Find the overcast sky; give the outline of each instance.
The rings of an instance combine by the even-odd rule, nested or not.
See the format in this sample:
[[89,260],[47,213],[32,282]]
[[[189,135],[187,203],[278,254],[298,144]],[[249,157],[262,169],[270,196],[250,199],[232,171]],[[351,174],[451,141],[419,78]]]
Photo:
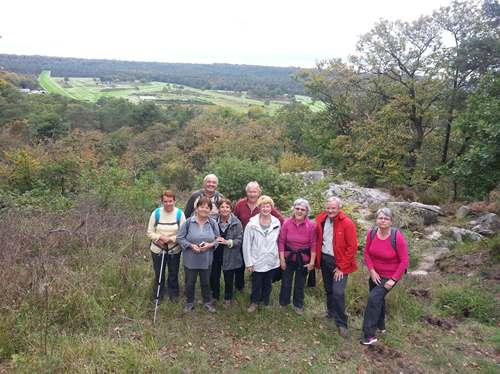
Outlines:
[[296,0],[246,0],[121,0],[1,0],[0,43],[0,53],[21,54],[168,62],[253,64],[260,65],[312,67],[317,60],[336,57],[344,58],[355,51],[355,44],[360,35],[370,30],[374,23],[381,18],[392,20],[415,20],[422,14],[429,14],[440,6],[449,4],[449,0]]

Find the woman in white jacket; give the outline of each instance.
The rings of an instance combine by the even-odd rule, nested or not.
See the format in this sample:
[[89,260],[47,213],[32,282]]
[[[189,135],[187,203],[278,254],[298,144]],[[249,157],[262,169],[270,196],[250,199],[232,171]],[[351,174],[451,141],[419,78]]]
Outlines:
[[273,200],[268,196],[263,195],[258,199],[257,204],[260,210],[260,213],[251,218],[245,229],[243,243],[243,254],[246,267],[249,272],[252,273],[252,280],[251,303],[247,310],[250,313],[255,311],[259,304],[268,305],[272,288],[272,281],[274,272],[280,265],[277,240],[279,235],[280,227],[280,221],[271,215],[271,211],[274,206]]

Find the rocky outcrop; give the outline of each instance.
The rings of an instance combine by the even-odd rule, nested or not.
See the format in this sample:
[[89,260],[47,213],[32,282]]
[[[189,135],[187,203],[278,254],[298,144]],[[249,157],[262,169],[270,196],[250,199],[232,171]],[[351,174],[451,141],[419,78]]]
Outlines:
[[354,204],[366,207],[373,205],[381,205],[389,201],[395,199],[389,194],[377,189],[361,187],[352,182],[347,181],[341,184],[331,183],[327,192],[327,197],[334,196],[341,198],[344,201],[350,204]]
[[494,213],[487,213],[480,216],[475,220],[469,222],[469,225],[472,227],[471,230],[485,236],[492,236],[500,232],[500,218]]
[[450,227],[449,230],[450,235],[454,240],[458,242],[467,241],[479,241],[483,239],[482,235],[481,235],[476,232],[466,229],[457,227]]
[[439,206],[422,204],[417,202],[389,202],[385,205],[394,211],[395,220],[398,225],[405,228],[416,229],[436,223],[439,216],[444,214]]
[[325,173],[322,171],[309,171],[305,172],[301,172],[295,173],[295,175],[302,179],[304,182],[309,183],[314,183],[320,181],[325,178]]

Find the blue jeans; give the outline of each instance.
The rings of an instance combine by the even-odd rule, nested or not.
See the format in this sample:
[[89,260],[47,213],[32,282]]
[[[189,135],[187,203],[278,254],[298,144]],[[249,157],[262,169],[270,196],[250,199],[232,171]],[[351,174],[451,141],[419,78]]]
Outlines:
[[334,281],[333,272],[336,268],[335,257],[323,253],[322,256],[320,265],[322,274],[326,297],[326,301],[327,313],[329,318],[334,318],[335,322],[338,327],[343,327],[347,328],[348,318],[345,312],[345,291],[347,284],[348,276],[344,275],[342,279],[338,281]]
[[364,315],[363,328],[363,334],[365,338],[374,337],[377,328],[381,330],[385,329],[385,298],[389,291],[383,285],[390,279],[382,278],[379,285],[375,284],[370,277],[369,282],[369,291],[368,300]]

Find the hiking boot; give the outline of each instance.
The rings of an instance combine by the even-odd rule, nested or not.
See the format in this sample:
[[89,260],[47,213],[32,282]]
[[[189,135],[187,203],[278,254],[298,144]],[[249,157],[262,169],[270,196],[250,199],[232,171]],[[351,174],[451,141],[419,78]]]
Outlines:
[[304,308],[295,306],[293,306],[293,309],[296,314],[302,316],[304,313]]
[[346,327],[340,326],[338,328],[339,335],[345,339],[346,338],[348,338],[349,334],[348,329]]
[[247,310],[248,313],[252,313],[256,311],[258,306],[257,304],[253,303],[251,303],[247,309]]
[[384,328],[382,329],[378,328],[377,330],[377,334],[384,334],[386,333],[386,329]]
[[377,342],[378,341],[376,337],[367,337],[369,338],[363,337],[360,342],[361,344],[366,345],[371,345]]
[[193,312],[194,310],[194,303],[187,303],[184,308],[184,312],[187,313]]
[[204,306],[204,308],[207,312],[212,313],[216,313],[216,309],[215,308],[211,303],[205,303]]

